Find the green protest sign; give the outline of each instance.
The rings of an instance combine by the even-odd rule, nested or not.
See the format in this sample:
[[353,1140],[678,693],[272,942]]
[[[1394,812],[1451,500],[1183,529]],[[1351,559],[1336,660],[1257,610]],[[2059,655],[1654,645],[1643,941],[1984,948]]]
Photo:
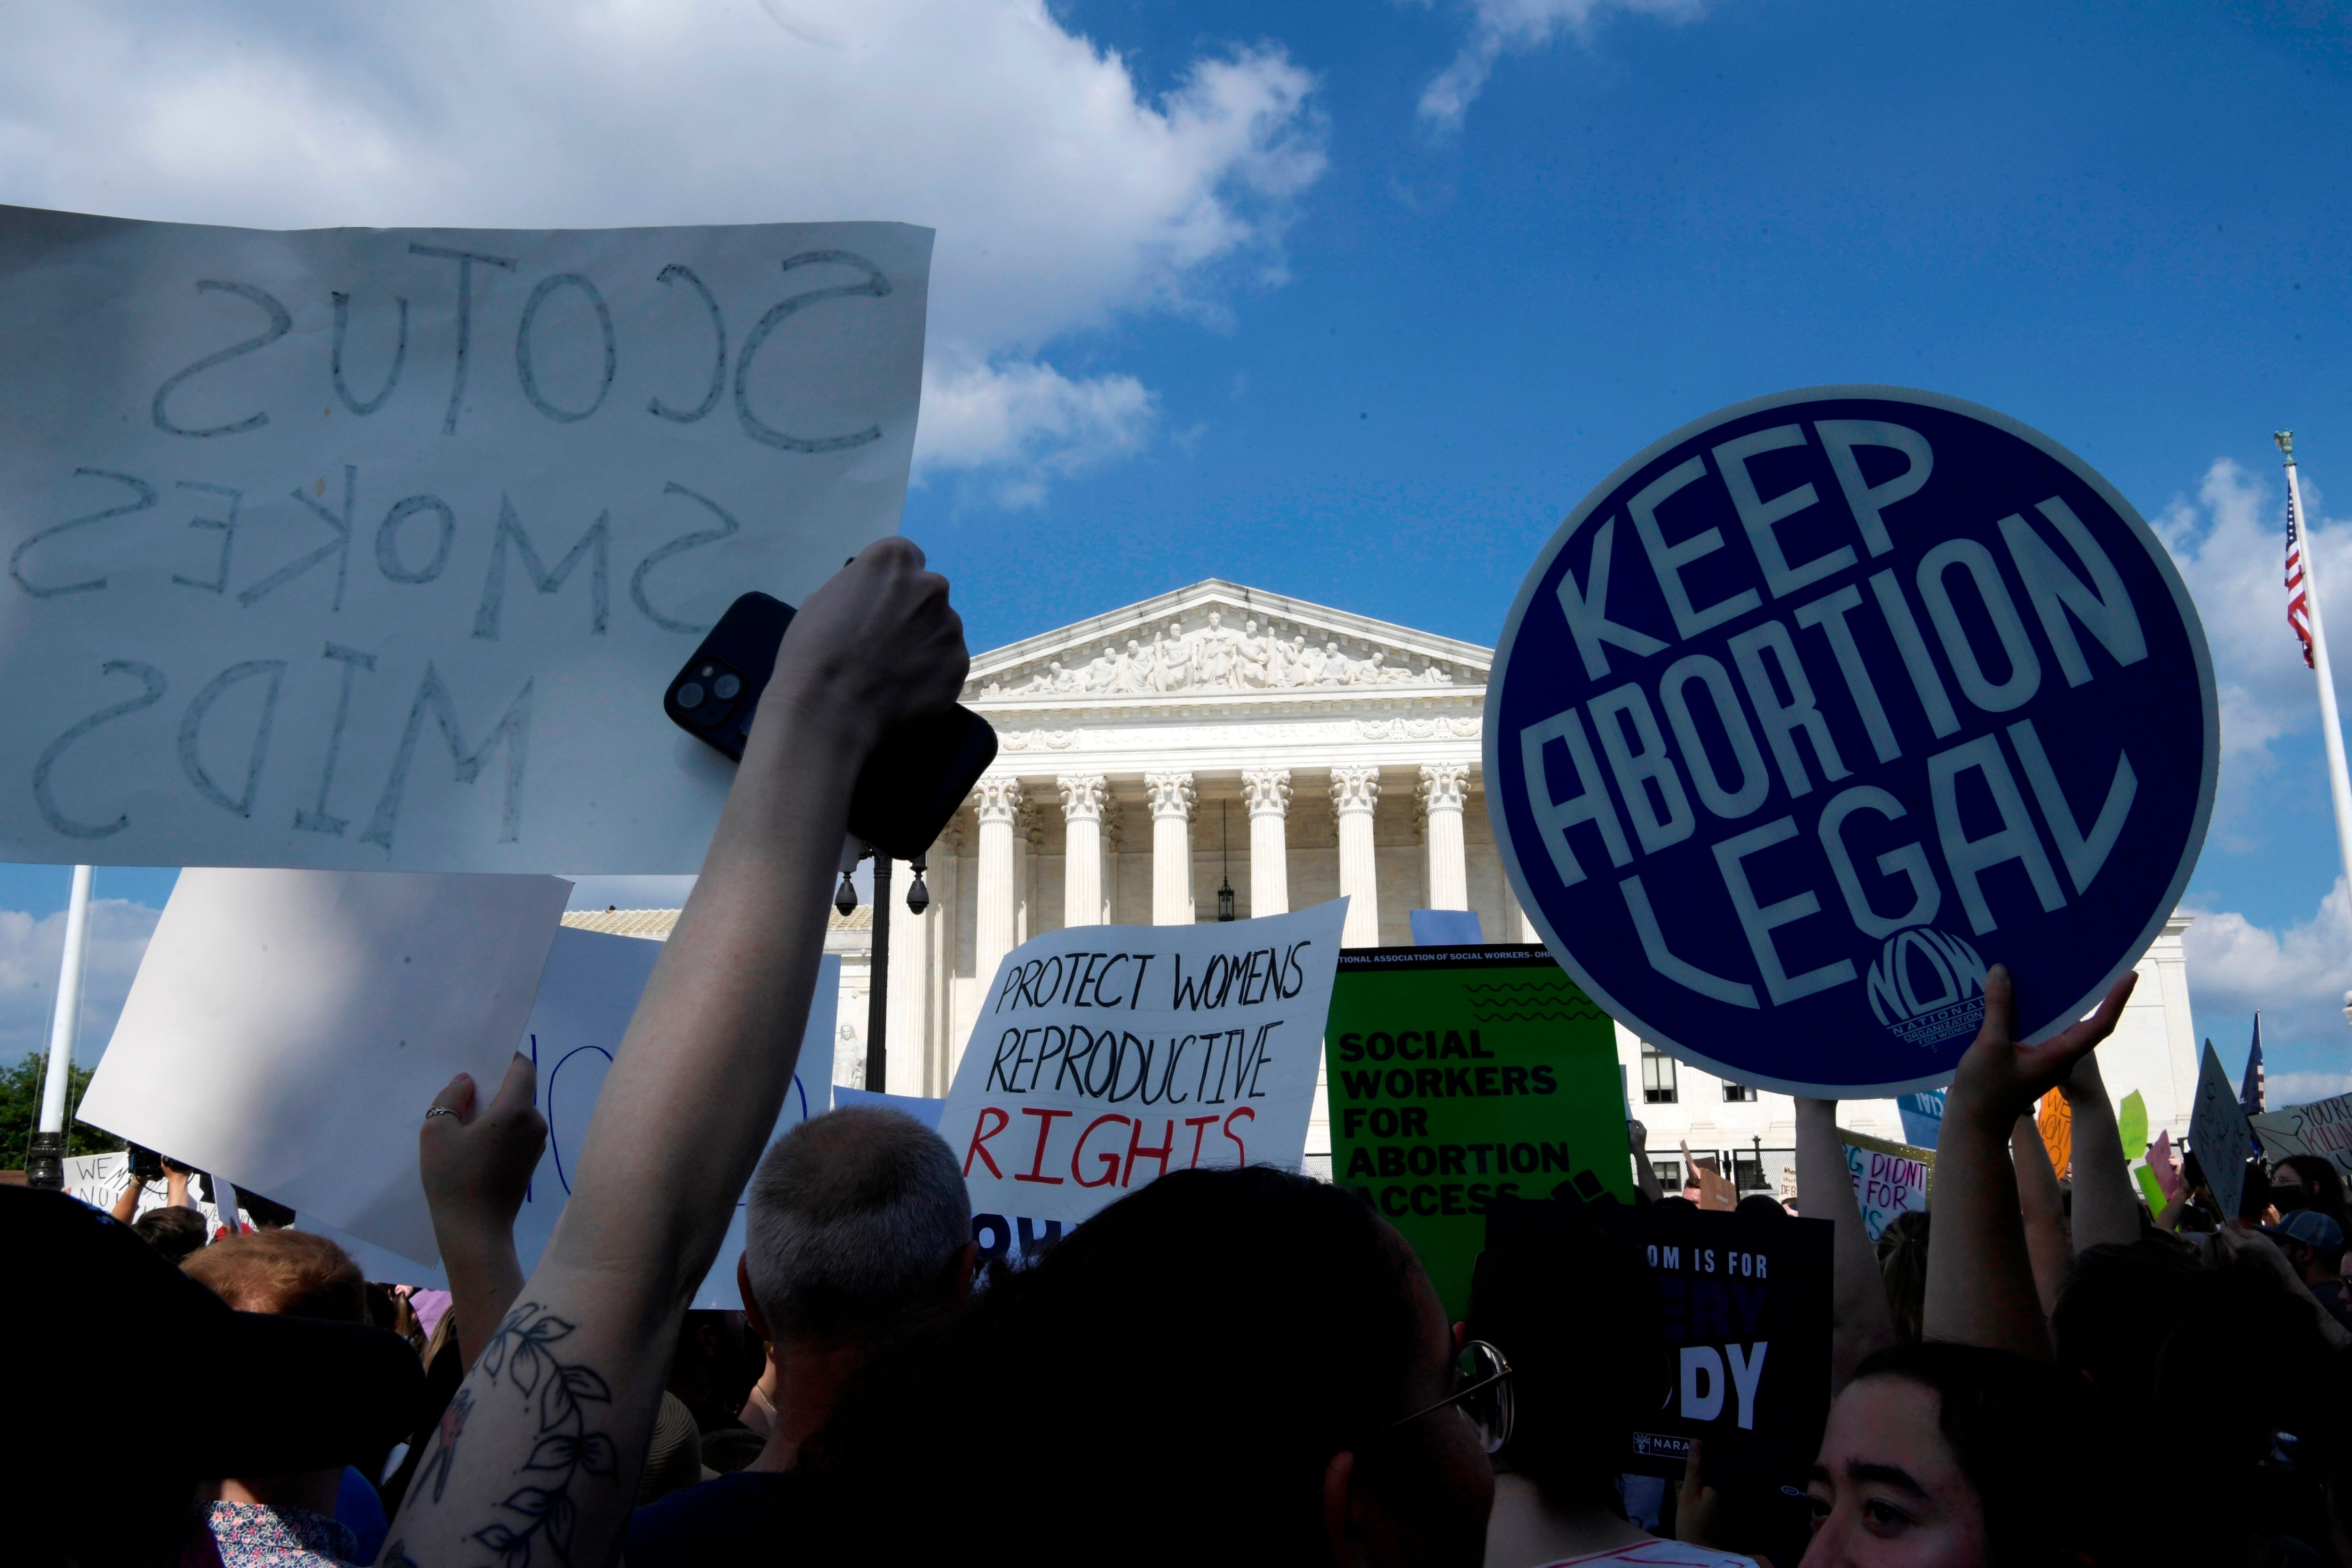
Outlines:
[[1414,1246],[1452,1316],[1465,1309],[1474,1262],[1484,1244],[1486,1205],[1496,1196],[1614,1198],[1630,1204],[1633,1189],[1612,1023],[1538,945],[1351,951],[1342,952],[1325,1037],[1335,1178],[1372,1203]]

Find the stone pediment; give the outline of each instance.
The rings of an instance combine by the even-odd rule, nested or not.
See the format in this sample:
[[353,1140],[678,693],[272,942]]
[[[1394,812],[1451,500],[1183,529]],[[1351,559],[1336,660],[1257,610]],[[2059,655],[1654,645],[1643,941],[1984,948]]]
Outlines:
[[964,700],[1167,697],[1189,693],[1261,694],[1373,689],[1483,691],[1491,666],[1492,649],[1214,579],[987,652],[974,659]]

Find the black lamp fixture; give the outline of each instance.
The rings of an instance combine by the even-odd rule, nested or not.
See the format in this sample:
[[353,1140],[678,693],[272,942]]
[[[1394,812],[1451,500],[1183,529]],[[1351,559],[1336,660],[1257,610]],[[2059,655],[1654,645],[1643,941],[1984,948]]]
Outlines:
[[910,912],[919,916],[924,913],[932,900],[923,879],[927,867],[927,856],[919,853],[908,862],[913,879],[906,896],[906,905]]
[[865,858],[865,846],[852,837],[845,841],[840,865],[841,880],[833,903],[837,910],[845,920],[857,906],[859,900],[852,879],[856,865]]
[[1223,876],[1217,892],[1217,921],[1230,922],[1235,920],[1235,895],[1230,882],[1230,844],[1226,829],[1228,803],[1220,801],[1221,847],[1223,853]]

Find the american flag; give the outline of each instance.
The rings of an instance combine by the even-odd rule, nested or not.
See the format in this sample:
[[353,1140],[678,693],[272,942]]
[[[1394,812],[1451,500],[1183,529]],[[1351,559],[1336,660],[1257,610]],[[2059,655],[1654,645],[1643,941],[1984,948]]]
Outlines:
[[2287,620],[2300,641],[2306,668],[2315,667],[2308,602],[2302,552],[2302,527],[2293,486],[2289,486],[2284,563],[2284,584],[2289,593]]

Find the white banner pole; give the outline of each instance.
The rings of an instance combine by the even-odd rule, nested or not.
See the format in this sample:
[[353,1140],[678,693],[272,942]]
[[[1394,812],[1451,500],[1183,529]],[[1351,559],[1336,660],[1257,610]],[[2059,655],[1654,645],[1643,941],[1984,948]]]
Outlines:
[[67,1142],[64,1134],[73,1049],[79,1023],[92,868],[82,864],[74,869],[39,1120],[26,1156],[27,1183],[32,1186],[54,1189],[62,1184],[62,1160]]
[[[2335,685],[2328,653],[2315,567],[2315,538],[2301,503],[2297,466],[2293,452],[2291,432],[2281,432],[2274,437],[2284,453],[2290,507],[2298,536],[2312,651],[2340,857],[2348,890],[2352,890],[2352,771],[2348,771]],[[2352,992],[2347,992],[2347,1023],[2352,1023]]]

